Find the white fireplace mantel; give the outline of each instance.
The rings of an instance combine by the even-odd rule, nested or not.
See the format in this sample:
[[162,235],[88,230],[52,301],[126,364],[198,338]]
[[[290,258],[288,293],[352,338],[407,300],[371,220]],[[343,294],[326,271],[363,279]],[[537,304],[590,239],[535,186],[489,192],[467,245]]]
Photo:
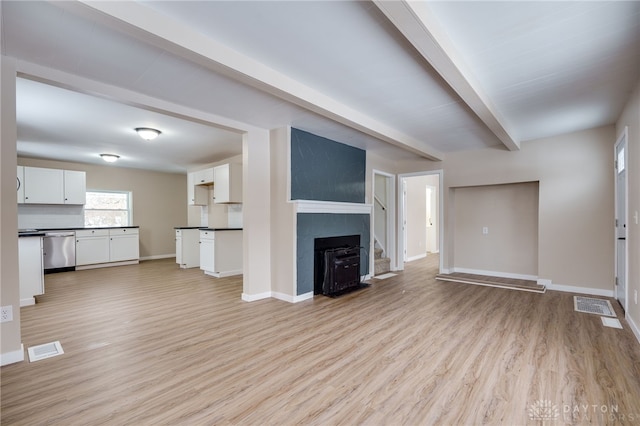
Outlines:
[[322,213],[345,214],[371,214],[373,209],[373,204],[339,202],[308,200],[293,200],[296,213]]

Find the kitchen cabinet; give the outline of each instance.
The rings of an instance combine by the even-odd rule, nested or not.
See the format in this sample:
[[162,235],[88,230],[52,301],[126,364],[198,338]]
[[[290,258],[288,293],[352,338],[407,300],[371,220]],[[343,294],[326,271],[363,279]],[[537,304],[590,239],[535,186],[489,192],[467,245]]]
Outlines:
[[217,277],[223,277],[242,274],[242,261],[243,257],[242,242],[242,230],[200,230],[200,267],[205,274]]
[[139,228],[110,228],[108,229],[90,229],[76,230],[76,269],[86,269],[135,263],[139,262]]
[[137,228],[116,228],[109,230],[110,242],[110,261],[113,262],[133,260],[139,260],[139,232]]
[[196,178],[197,180],[196,172],[190,172],[187,177],[188,193],[188,205],[208,205],[208,187],[201,185],[196,185]]
[[17,202],[20,204],[24,203],[24,167],[22,166],[17,166]]
[[214,168],[205,169],[193,172],[194,176],[194,185],[209,185],[214,183]]
[[214,259],[215,255],[215,233],[212,231],[199,231],[200,236],[199,243],[199,253],[200,267],[205,273],[209,272],[213,272],[215,269],[215,263]]
[[86,202],[86,172],[82,171],[63,170],[64,184],[64,204],[84,205]]
[[23,198],[19,195],[18,203],[22,202],[28,204],[70,204],[81,205],[86,203],[86,172],[82,171],[74,171],[34,167],[23,167],[23,179],[22,183],[23,191]]
[[76,230],[76,266],[106,263],[110,262],[110,249],[109,230],[104,229],[98,230]]
[[176,255],[176,263],[182,268],[192,268],[200,266],[200,254],[199,239],[200,233],[199,229],[175,229]]
[[20,298],[20,306],[26,306],[35,304],[35,296],[44,294],[43,254],[42,236],[19,237],[19,276]]
[[214,203],[242,203],[242,165],[237,163],[230,163],[214,167]]
[[64,204],[64,175],[63,170],[59,169],[40,168],[32,167],[24,167],[24,202],[28,204]]

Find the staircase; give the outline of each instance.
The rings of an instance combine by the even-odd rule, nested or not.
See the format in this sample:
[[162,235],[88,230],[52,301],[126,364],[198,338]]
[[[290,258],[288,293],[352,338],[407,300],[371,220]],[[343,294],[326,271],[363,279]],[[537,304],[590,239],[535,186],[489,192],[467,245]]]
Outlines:
[[374,276],[380,275],[385,273],[390,272],[390,259],[387,257],[383,257],[383,249],[375,247],[374,252]]

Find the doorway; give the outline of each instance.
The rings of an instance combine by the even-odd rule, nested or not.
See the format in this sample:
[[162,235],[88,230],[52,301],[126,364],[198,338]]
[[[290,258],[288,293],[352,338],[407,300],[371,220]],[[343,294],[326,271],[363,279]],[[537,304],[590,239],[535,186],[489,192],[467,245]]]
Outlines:
[[627,239],[627,186],[627,168],[628,164],[627,157],[627,136],[628,130],[626,126],[615,143],[615,239],[615,271],[616,275],[615,282],[616,283],[615,292],[616,298],[625,312],[627,309],[627,285],[626,281],[627,275],[628,254]]
[[391,270],[395,270],[397,263],[395,244],[394,224],[395,222],[395,202],[396,198],[395,191],[395,176],[378,170],[373,170],[373,201],[372,240],[371,260],[371,271],[375,271],[375,258],[374,253],[378,250],[382,250],[380,256],[383,258],[388,258],[388,264]]
[[[442,180],[442,171],[437,171],[399,175],[399,189],[401,196],[399,211],[400,220],[398,224],[399,228],[398,234],[399,238],[398,251],[399,269],[404,269],[404,263],[426,257],[433,253],[439,253],[442,248],[443,235]],[[442,270],[442,255],[440,261],[440,270]]]

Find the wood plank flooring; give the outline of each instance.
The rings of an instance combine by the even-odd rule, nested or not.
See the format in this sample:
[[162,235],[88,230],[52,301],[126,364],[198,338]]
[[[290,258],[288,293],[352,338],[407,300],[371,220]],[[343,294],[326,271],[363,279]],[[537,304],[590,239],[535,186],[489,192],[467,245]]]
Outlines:
[[[385,280],[371,280],[371,287],[334,299],[321,296],[295,305],[272,299],[249,303],[241,301],[242,279],[205,277],[200,270],[180,270],[172,260],[147,261],[138,265],[46,275],[46,293],[35,306],[21,308],[23,340],[25,347],[60,340],[65,354],[33,363],[25,362],[1,367],[1,425],[428,425],[489,424],[502,425],[549,424],[638,424],[640,420],[640,346],[618,309],[623,329],[605,328],[597,315],[573,312],[572,294],[549,291],[539,294],[436,281],[438,260],[436,255],[408,264],[405,271]],[[550,404],[546,417],[529,411],[544,402]]]

